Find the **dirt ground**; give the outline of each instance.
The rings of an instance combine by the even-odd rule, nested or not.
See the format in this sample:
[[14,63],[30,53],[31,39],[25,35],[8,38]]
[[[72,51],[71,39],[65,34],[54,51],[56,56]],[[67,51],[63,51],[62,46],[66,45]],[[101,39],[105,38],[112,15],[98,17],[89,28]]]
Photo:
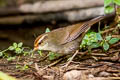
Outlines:
[[[106,52],[102,51],[102,49],[93,49],[91,53],[89,55],[87,51],[83,52],[80,52],[74,59],[68,67],[65,67],[65,65],[67,62],[68,58],[63,58],[63,57],[57,60],[51,61],[48,59],[43,60],[42,61],[43,57],[40,57],[40,55],[36,53],[32,58],[31,55],[27,56],[17,56],[17,58],[15,60],[9,61],[5,58],[0,59],[0,71],[2,71],[14,77],[15,77],[20,80],[116,80],[120,80],[120,42],[117,43],[111,46],[111,48]],[[54,61],[59,61],[59,62],[51,67],[45,67],[52,63],[56,62]],[[78,78],[74,79],[74,75],[78,75],[76,77]],[[69,76],[69,79],[68,78]]]

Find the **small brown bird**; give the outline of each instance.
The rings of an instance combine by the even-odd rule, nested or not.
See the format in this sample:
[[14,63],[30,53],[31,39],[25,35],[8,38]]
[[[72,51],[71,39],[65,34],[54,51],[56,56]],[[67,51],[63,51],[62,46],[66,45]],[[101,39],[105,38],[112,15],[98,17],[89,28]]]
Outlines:
[[51,51],[56,53],[67,54],[72,53],[78,49],[79,49],[79,47],[83,38],[84,37],[86,32],[90,29],[92,25],[96,23],[105,18],[105,15],[101,15],[103,16],[99,16],[91,20],[86,22],[80,23],[73,25],[68,26],[63,28],[59,28],[47,33],[42,34],[36,38],[35,42],[34,43],[34,50],[40,50]]

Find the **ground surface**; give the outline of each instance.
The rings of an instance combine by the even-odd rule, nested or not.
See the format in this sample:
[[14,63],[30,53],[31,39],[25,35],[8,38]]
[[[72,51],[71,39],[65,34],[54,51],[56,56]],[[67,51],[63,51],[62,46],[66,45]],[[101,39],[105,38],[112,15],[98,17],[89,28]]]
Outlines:
[[[111,46],[110,50],[108,52],[104,52],[100,49],[94,49],[91,54],[87,54],[87,50],[86,52],[82,52],[82,54],[81,53],[76,56],[71,64],[65,69],[64,65],[66,64],[66,60],[68,59],[62,58],[62,61],[57,64],[52,66],[52,67],[45,68],[45,66],[55,61],[51,61],[47,59],[42,61],[41,60],[43,59],[40,55],[36,53],[33,57],[29,56],[17,56],[17,58],[15,60],[11,61],[7,61],[6,58],[4,58],[0,59],[0,71],[2,71],[21,80],[63,80],[63,76],[68,72],[73,71],[80,71],[80,72],[82,75],[83,76],[79,78],[81,79],[86,78],[83,80],[91,80],[89,79],[90,77],[95,78],[92,80],[104,80],[100,77],[106,78],[106,80],[110,78],[111,77],[116,79],[114,80],[119,80],[120,74],[120,42],[117,43]],[[100,78],[101,79],[96,79],[96,78]],[[82,55],[84,54],[86,54],[87,55]],[[65,80],[67,80],[66,78]],[[25,66],[26,65],[28,66]],[[43,69],[44,68],[46,69]]]

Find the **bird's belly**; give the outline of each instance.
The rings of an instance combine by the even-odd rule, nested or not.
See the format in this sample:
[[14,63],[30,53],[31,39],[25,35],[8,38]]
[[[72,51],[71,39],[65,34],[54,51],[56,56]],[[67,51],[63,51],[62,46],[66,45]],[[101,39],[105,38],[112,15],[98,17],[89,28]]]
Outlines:
[[68,43],[63,45],[63,47],[61,47],[58,51],[58,53],[69,54],[70,54],[77,50],[78,48],[79,50],[79,43],[75,41],[71,42]]

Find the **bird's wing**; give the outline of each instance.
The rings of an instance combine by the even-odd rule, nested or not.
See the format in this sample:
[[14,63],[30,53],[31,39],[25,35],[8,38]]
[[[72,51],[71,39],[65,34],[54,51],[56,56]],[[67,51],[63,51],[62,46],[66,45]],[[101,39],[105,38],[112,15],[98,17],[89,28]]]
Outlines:
[[[85,22],[81,24],[77,24],[72,27],[77,27],[72,29],[74,30],[69,31],[69,36],[66,38],[62,44],[64,44],[68,42],[70,42],[80,36],[82,33],[86,33],[91,27],[92,25],[98,22],[106,17],[107,16],[101,15],[103,16],[99,16],[89,21]],[[84,35],[85,35],[86,34],[84,34]]]
[[64,44],[70,42],[80,36],[83,32],[87,32],[89,29],[90,28],[88,24],[86,23],[81,24],[83,25],[76,25],[74,26],[79,26],[79,27],[75,29],[68,33],[70,34],[66,37],[67,38],[63,40],[65,41],[61,44]]

